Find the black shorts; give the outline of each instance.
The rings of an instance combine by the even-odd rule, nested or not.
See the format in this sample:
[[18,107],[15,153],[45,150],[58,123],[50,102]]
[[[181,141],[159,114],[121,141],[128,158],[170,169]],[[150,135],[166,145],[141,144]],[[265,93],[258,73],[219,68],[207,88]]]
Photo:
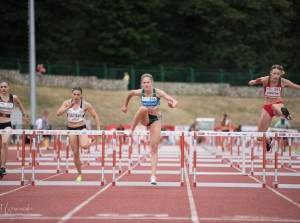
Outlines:
[[11,122],[7,122],[5,123],[0,123],[0,129],[5,129],[7,127],[12,127]]
[[87,129],[86,125],[84,125],[77,127],[73,128],[68,126],[67,129],[68,130],[78,130]]
[[149,124],[148,122],[147,126],[152,126],[150,125],[156,121],[161,120],[162,120],[162,116],[157,116],[148,114],[149,120]]

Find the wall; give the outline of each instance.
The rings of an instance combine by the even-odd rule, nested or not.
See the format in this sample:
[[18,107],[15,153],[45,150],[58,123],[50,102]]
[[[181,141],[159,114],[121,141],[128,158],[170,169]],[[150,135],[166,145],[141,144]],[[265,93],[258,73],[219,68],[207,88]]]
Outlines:
[[[263,91],[263,87],[261,85],[257,85],[257,87],[252,86],[238,87],[233,87],[226,83],[222,84],[216,83],[197,83],[159,82],[155,82],[154,86],[165,91],[166,92],[171,95],[219,95],[231,97],[251,97],[255,98],[260,97],[264,97]],[[49,75],[44,75],[44,79],[42,83],[36,77],[36,82],[38,86],[52,86],[59,87],[72,88],[76,86],[79,86],[83,88],[87,88],[101,90],[127,90],[127,84],[122,80],[111,80],[99,79],[94,76],[87,77],[77,76]],[[9,70],[0,70],[0,77],[3,79],[7,79],[13,83],[20,84],[29,85],[29,75],[19,74],[19,71]],[[300,91],[288,88],[283,88],[283,97],[300,97]]]

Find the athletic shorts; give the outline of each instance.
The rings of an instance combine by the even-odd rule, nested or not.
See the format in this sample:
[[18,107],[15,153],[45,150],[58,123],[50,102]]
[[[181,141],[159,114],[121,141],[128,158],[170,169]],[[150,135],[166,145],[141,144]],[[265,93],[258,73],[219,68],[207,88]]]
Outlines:
[[274,116],[274,112],[272,108],[272,105],[275,104],[283,104],[282,101],[279,101],[272,104],[270,104],[268,105],[264,104],[263,109],[268,112],[268,113],[272,118]]
[[149,124],[148,122],[147,126],[151,126],[151,123],[152,125],[155,121],[162,120],[162,116],[157,116],[148,114],[149,120]]
[[4,123],[0,123],[0,129],[5,129],[7,127],[12,127],[11,124],[11,122],[8,122]]
[[88,128],[85,126],[87,125],[83,125],[78,127],[73,128],[68,126],[67,129],[68,130],[80,130]]

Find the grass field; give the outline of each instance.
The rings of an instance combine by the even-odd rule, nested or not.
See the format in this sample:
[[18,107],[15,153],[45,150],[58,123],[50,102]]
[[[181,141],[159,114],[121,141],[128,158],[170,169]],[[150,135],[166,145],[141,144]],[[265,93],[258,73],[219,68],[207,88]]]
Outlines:
[[[172,95],[180,104],[178,108],[170,109],[165,101],[162,101],[161,110],[163,117],[163,125],[191,125],[197,117],[211,117],[216,119],[216,125],[219,125],[219,121],[225,111],[232,120],[232,125],[257,125],[260,117],[264,99],[262,98],[233,98],[221,96],[185,95]],[[83,99],[92,104],[100,119],[101,129],[104,129],[105,125],[116,125],[121,123],[124,125],[130,125],[135,113],[141,104],[139,98],[135,97],[131,100],[127,114],[124,114],[121,110],[128,92],[126,91],[99,91],[88,89],[83,89]],[[71,98],[71,89],[60,88],[36,87],[37,112],[37,116],[42,114],[44,110],[48,111],[51,124],[56,128],[65,128],[67,122],[66,115],[59,117],[55,115],[64,100]],[[289,123],[300,131],[300,118],[298,118],[298,112],[300,109],[300,98],[283,98],[283,101],[293,116],[293,120]],[[29,86],[19,85],[12,85],[10,92],[17,95],[21,100],[27,113],[30,114],[30,107]],[[273,126],[280,118],[274,117],[272,124]],[[93,118],[91,118],[92,126],[94,123]]]

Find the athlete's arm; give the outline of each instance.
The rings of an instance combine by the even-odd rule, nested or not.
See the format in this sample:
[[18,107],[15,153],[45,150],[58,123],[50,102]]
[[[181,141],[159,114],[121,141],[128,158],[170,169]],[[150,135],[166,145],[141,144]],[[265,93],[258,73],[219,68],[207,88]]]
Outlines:
[[96,112],[92,106],[90,106],[92,105],[86,102],[83,103],[85,103],[85,107],[94,118],[96,124],[97,130],[100,130],[100,123],[99,118]]
[[259,78],[255,79],[257,80],[253,80],[249,81],[249,85],[255,85],[263,82],[263,77]]
[[168,106],[171,108],[173,108],[177,107],[179,103],[175,99],[168,95],[163,91],[159,89],[156,89],[157,95],[159,98],[163,98],[168,102]]
[[124,106],[123,105],[122,110],[125,114],[127,112],[128,106],[128,105],[130,101],[133,96],[137,96],[141,97],[142,95],[142,89],[138,89],[140,90],[131,90],[128,94],[126,98]]
[[16,95],[13,95],[13,101],[17,103],[15,104],[17,104],[19,108],[22,113],[23,118],[26,122],[27,123],[29,122],[29,118],[26,116],[24,108],[21,102]]
[[284,78],[280,78],[282,79],[282,87],[286,87],[285,86],[292,88],[296,90],[300,90],[300,85],[295,84],[288,80]]
[[74,102],[70,103],[70,101],[68,100],[64,102],[63,102],[62,106],[59,108],[56,115],[59,116],[60,116],[66,112],[69,108],[74,107],[72,106],[76,103]]

